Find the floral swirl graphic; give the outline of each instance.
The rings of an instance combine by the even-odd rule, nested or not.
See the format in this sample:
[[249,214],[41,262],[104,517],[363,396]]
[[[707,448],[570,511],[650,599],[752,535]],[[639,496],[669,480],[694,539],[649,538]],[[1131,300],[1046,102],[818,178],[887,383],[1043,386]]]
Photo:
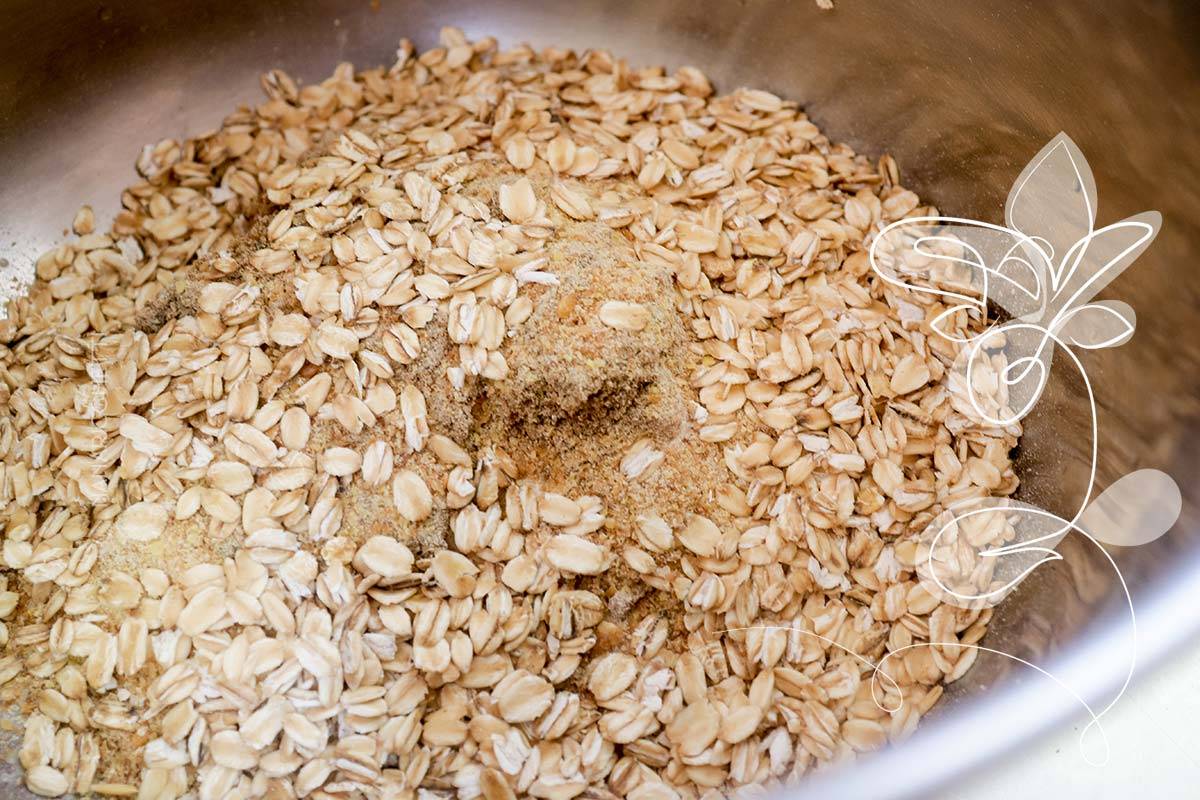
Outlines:
[[[1181,512],[1182,498],[1175,480],[1161,471],[1143,468],[1119,478],[1093,499],[1098,457],[1098,418],[1092,385],[1076,351],[1118,346],[1130,340],[1137,322],[1133,308],[1118,300],[1093,301],[1097,293],[1132,264],[1154,239],[1162,218],[1151,210],[1097,230],[1095,181],[1084,157],[1070,137],[1060,133],[1022,170],[1006,201],[1004,226],[956,217],[908,217],[882,228],[870,239],[870,265],[884,280],[902,288],[923,305],[899,298],[901,319],[926,323],[933,333],[960,347],[946,378],[954,407],[972,424],[1016,433],[1044,390],[1056,348],[1065,353],[1084,384],[1090,418],[1090,466],[1087,487],[1070,520],[1018,499],[983,496],[954,503],[929,523],[918,537],[917,573],[922,586],[939,601],[965,608],[994,607],[1042,564],[1063,559],[1055,547],[1072,530],[1092,543],[1109,563],[1122,589],[1129,612],[1131,641],[1125,678],[1115,697],[1099,711],[1067,683],[1040,666],[998,649],[955,641],[920,642],[891,650],[876,663],[828,638],[793,624],[789,626],[755,626],[818,639],[843,651],[872,670],[872,697],[880,710],[897,714],[904,703],[899,686],[886,669],[889,660],[915,647],[963,648],[1011,659],[1047,677],[1082,706],[1091,719],[1079,737],[1082,758],[1096,766],[1106,763],[1110,752],[1100,719],[1123,697],[1136,667],[1137,623],[1131,595],[1112,555],[1103,547],[1148,544],[1170,530]],[[967,321],[985,319],[992,307],[1004,318],[979,333],[971,332]],[[1092,730],[1100,734],[1103,756],[1092,759],[1084,745]]]
[[[1004,227],[956,217],[918,217],[901,220],[881,229],[870,244],[870,265],[883,279],[929,300],[931,331],[961,347],[948,377],[953,406],[977,425],[999,428],[1015,426],[1032,410],[1045,387],[1056,349],[1066,354],[1085,385],[1091,422],[1090,469],[1087,487],[1072,518],[1065,519],[1033,505],[1005,498],[985,497],[959,502],[934,519],[919,536],[918,576],[925,588],[941,601],[968,608],[996,605],[1042,564],[1063,558],[1054,548],[1072,530],[1092,542],[1107,559],[1122,586],[1129,607],[1132,644],[1126,678],[1117,696],[1098,713],[1053,675],[1014,656],[983,648],[1029,665],[1070,691],[1092,716],[1080,743],[1112,707],[1127,688],[1136,664],[1137,621],[1129,592],[1113,558],[1100,544],[1127,546],[1151,542],[1172,527],[1181,510],[1181,495],[1173,479],[1158,470],[1138,470],[1119,479],[1093,500],[1098,454],[1098,422],[1092,385],[1076,351],[1119,346],[1130,339],[1137,323],[1133,309],[1119,300],[1093,301],[1097,293],[1132,264],[1154,239],[1162,220],[1157,212],[1148,211],[1099,229],[1095,225],[1097,203],[1095,183],[1085,158],[1071,139],[1060,133],[1022,170],[1006,201]],[[978,334],[968,333],[967,320],[985,318],[991,305],[1005,318]],[[913,321],[925,319],[927,309],[917,306],[905,311]]]

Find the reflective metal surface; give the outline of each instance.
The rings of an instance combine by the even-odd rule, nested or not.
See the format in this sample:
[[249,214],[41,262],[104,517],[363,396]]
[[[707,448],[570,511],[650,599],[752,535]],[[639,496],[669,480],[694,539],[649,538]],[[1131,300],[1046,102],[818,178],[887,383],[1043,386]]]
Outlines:
[[[1145,256],[1103,293],[1130,303],[1138,313],[1138,333],[1123,347],[1084,355],[1100,409],[1100,487],[1139,466],[1172,473],[1184,492],[1184,516],[1174,530],[1156,543],[1119,555],[1138,613],[1141,665],[1162,657],[1200,627],[1194,599],[1200,595],[1200,341],[1196,263],[1200,253],[1200,9],[1185,1],[1012,3],[866,2],[839,0],[831,13],[806,0],[645,0],[628,4],[590,0],[554,5],[514,0],[390,0],[123,2],[9,0],[0,36],[0,278],[29,275],[36,255],[60,238],[80,202],[92,202],[101,218],[114,211],[141,144],[211,129],[237,104],[258,101],[257,74],[276,65],[307,81],[324,78],[340,60],[364,67],[390,61],[399,37],[430,46],[440,25],[457,24],[473,37],[493,34],[503,42],[605,47],[635,62],[699,65],[722,89],[748,83],[800,101],[829,135],[876,156],[886,149],[897,157],[908,185],[949,213],[1000,222],[1005,193],[1025,162],[1061,129],[1075,139],[1096,172],[1101,225],[1153,207],[1164,214],[1162,232]],[[1069,694],[1034,673],[1013,674],[1008,661],[984,656],[914,737],[884,753],[817,777],[795,790],[797,796],[900,797],[922,794],[1082,710]],[[1123,679],[1130,631],[1112,575],[1088,545],[1067,539],[1065,562],[1044,569],[1002,605],[986,644],[1035,660],[1103,708]],[[1027,428],[1019,458],[1024,499],[1061,511],[1073,511],[1087,476],[1088,424],[1080,381],[1061,364]],[[12,793],[12,772],[3,772],[0,794]]]

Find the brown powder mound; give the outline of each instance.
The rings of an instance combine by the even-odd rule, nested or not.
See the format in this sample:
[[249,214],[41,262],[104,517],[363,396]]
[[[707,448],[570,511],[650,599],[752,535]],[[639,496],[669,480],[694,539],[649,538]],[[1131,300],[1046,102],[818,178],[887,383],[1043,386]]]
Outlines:
[[[546,270],[557,278],[558,285],[532,289],[532,315],[506,339],[504,352],[510,371],[503,381],[468,381],[460,392],[449,385],[444,369],[456,359],[441,314],[423,330],[422,353],[401,378],[420,387],[427,401],[431,429],[445,434],[476,456],[491,446],[513,459],[521,476],[571,496],[594,495],[603,499],[607,522],[598,534],[618,555],[626,546],[637,546],[633,532],[639,515],[656,514],[678,529],[692,512],[705,515],[724,526],[735,524],[714,498],[729,481],[719,445],[702,442],[688,421],[694,406],[688,377],[699,359],[688,350],[682,318],[673,306],[675,295],[668,270],[638,261],[627,238],[600,221],[576,221],[555,209],[548,195],[554,179],[538,173],[528,176],[554,227],[545,244]],[[357,542],[381,533],[404,541],[419,557],[433,555],[448,542],[451,514],[436,491],[432,517],[414,525],[396,516],[389,486],[372,488],[355,481],[343,487],[343,535]],[[681,603],[671,592],[654,590],[619,560],[603,577],[579,580],[579,586],[600,595],[627,634],[645,615],[673,611],[668,617],[678,622]],[[394,413],[380,420],[380,425],[353,438],[331,423],[314,426],[314,443],[319,447],[341,445],[358,449],[374,438],[384,438],[402,453],[403,430]],[[649,313],[649,322],[638,332],[619,330],[603,325],[597,312],[601,303],[614,299],[641,304]],[[647,438],[663,456],[662,462],[631,481],[619,466],[631,446]],[[401,467],[417,470],[430,486],[444,486],[449,469],[425,453],[407,455]],[[497,188],[517,175],[501,170],[464,186],[464,194],[495,204]],[[612,180],[598,186],[575,184],[595,204],[602,195],[628,197],[638,192],[635,182]],[[678,556],[662,554],[674,568]]]
[[[514,460],[520,475],[569,496],[594,495],[603,499],[608,523],[596,536],[607,540],[616,554],[632,543],[637,516],[655,513],[677,528],[694,512],[726,525],[733,520],[715,501],[717,489],[729,485],[719,446],[701,441],[688,421],[694,406],[688,378],[698,359],[686,346],[686,331],[675,307],[671,276],[665,269],[637,261],[627,238],[601,222],[573,220],[555,209],[549,199],[550,176],[531,174],[530,179],[555,228],[545,244],[546,270],[558,279],[558,285],[533,290],[534,312],[505,342],[504,352],[510,371],[503,381],[469,381],[458,392],[446,380],[445,365],[455,361],[441,316],[425,328],[422,354],[403,377],[421,388],[428,404],[431,429],[447,434],[476,455],[492,446]],[[369,491],[357,483],[345,488],[344,533],[357,541],[382,532],[405,541],[419,555],[433,554],[447,540],[450,515],[437,497],[432,517],[416,526],[396,517],[387,487]],[[605,579],[579,582],[608,601],[611,612],[631,629],[643,616],[680,605],[672,594],[653,590],[620,562]],[[649,322],[640,332],[620,331],[602,324],[597,313],[601,303],[613,299],[639,303],[649,311]],[[664,456],[662,463],[631,481],[622,473],[619,464],[632,444],[648,438]],[[426,454],[413,454],[403,466],[417,470],[430,486],[444,485],[448,469]],[[467,185],[463,192],[491,204],[499,185],[516,177],[501,171]],[[638,192],[635,182],[613,180],[596,187],[578,184],[594,203],[604,193],[626,197]],[[399,451],[402,432],[385,424],[363,436],[388,438]]]
[[[638,262],[627,240],[607,225],[597,221],[575,221],[555,211],[558,226],[546,245],[546,270],[558,278],[558,285],[536,294],[533,314],[515,333],[504,352],[511,371],[505,380],[489,384],[483,397],[489,415],[500,413],[522,421],[553,422],[586,410],[619,412],[629,407],[643,390],[660,378],[659,366],[683,346],[685,331],[672,303],[674,296],[670,274],[663,268]],[[650,313],[646,328],[635,332],[609,328],[598,318],[601,303],[612,300],[639,303]],[[531,181],[540,200],[548,200],[548,181],[543,178]]]
[[[614,412],[622,410],[659,377],[657,369],[668,353],[681,345],[682,327],[671,305],[670,277],[664,269],[630,261],[632,254],[619,236],[599,223],[575,225],[566,238],[551,242],[549,270],[558,276],[562,284],[539,298],[533,314],[505,352],[512,370],[506,380],[489,386],[485,396],[486,404],[522,420],[551,422],[574,415],[592,404]],[[603,300],[615,298],[643,304],[650,312],[650,322],[644,330],[636,332],[614,330],[600,322],[597,311]]]
[[[535,174],[528,176],[538,199],[546,204],[553,231],[544,245],[545,264],[541,269],[557,278],[557,285],[532,289],[533,312],[506,340],[504,354],[510,370],[503,380],[484,384],[475,403],[473,446],[535,439],[550,447],[577,448],[579,437],[603,434],[615,425],[667,440],[686,424],[688,407],[686,332],[673,304],[675,295],[667,269],[638,261],[628,240],[603,222],[573,220],[554,207],[550,199],[551,177]],[[618,330],[603,324],[598,313],[601,304],[614,300],[640,304],[649,314],[645,327],[637,331]],[[571,186],[595,203],[604,197],[627,197],[639,191],[634,181],[609,180],[595,186],[579,183]],[[464,190],[482,200],[493,201],[497,186],[516,177],[504,174],[474,182]]]
[[[506,342],[505,353],[511,373],[502,381],[487,383],[476,403],[471,447],[502,446],[524,476],[542,483],[544,489],[573,496],[593,495],[603,499],[606,526],[594,535],[619,555],[628,546],[639,546],[633,534],[638,516],[656,514],[678,529],[692,513],[702,514],[725,526],[734,521],[715,501],[717,491],[730,483],[719,446],[701,441],[688,421],[695,405],[688,377],[698,358],[686,347],[687,333],[673,304],[676,296],[668,270],[638,261],[626,237],[597,221],[575,221],[554,209],[548,198],[551,181],[544,176],[529,176],[539,199],[546,202],[556,227],[545,248],[548,270],[560,283],[536,293],[533,314]],[[680,601],[673,593],[653,589],[619,559],[601,577],[580,579],[577,585],[604,598],[614,619],[621,623],[618,640],[646,616],[668,612],[674,635],[683,636]],[[649,312],[649,323],[640,331],[617,330],[600,322],[599,305],[612,300],[638,303]],[[632,480],[622,472],[621,461],[632,445],[648,438],[663,460]],[[639,190],[635,182],[612,180],[602,186],[608,196],[630,197]],[[601,187],[575,186],[597,203]],[[477,183],[483,197],[501,180]],[[661,554],[658,559],[677,567],[677,554]]]

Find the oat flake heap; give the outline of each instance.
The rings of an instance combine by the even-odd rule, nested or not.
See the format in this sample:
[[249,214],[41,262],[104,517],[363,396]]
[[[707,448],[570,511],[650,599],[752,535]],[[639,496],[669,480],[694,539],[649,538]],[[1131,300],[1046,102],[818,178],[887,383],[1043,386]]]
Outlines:
[[[28,714],[19,758],[31,791],[153,798],[344,797],[712,798],[780,782],[905,734],[971,662],[991,613],[941,606],[915,581],[916,533],[951,500],[1011,493],[1017,485],[1008,457],[1020,430],[979,428],[943,380],[956,349],[925,325],[943,306],[884,284],[870,271],[863,243],[883,224],[924,209],[886,156],[877,165],[826,139],[793,104],[760,90],[716,96],[698,70],[632,69],[603,51],[498,49],[446,29],[440,47],[417,56],[405,41],[392,68],[355,73],[349,65],[303,90],[278,71],[263,78],[268,100],[200,138],[146,148],[110,233],[96,233],[90,210],[75,218],[76,237],[38,260],[38,282],[0,324],[0,497],[5,575],[0,580],[3,698]],[[888,662],[877,705],[864,661],[924,640]],[[984,321],[959,312],[958,327],[979,331]]]

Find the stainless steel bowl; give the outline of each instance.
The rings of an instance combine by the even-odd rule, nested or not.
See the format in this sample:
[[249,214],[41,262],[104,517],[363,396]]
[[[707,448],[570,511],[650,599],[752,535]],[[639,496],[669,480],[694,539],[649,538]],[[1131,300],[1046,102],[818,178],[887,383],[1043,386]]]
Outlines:
[[[1172,473],[1184,492],[1180,524],[1156,543],[1118,554],[1140,620],[1139,670],[1159,660],[1200,629],[1194,598],[1200,596],[1200,428],[1200,336],[1196,335],[1200,230],[1200,8],[1186,0],[1095,4],[1084,0],[1037,3],[864,2],[839,0],[834,11],[821,11],[813,0],[648,0],[627,4],[590,0],[555,5],[517,0],[311,0],[113,2],[8,0],[0,32],[0,278],[29,276],[35,256],[59,239],[81,200],[112,213],[142,143],[210,130],[236,103],[257,101],[259,72],[276,65],[305,80],[323,79],[343,59],[366,67],[389,61],[401,36],[429,47],[441,25],[458,25],[473,37],[493,34],[503,41],[608,48],[636,63],[700,66],[723,88],[752,84],[800,101],[831,137],[876,155],[889,150],[905,170],[906,183],[947,212],[998,222],[1007,189],[1025,162],[1060,129],[1076,140],[1096,171],[1102,224],[1151,208],[1163,212],[1163,231],[1145,256],[1105,291],[1138,310],[1138,331],[1129,345],[1084,355],[1100,407],[1100,486],[1140,466]],[[813,778],[796,789],[797,795],[886,798],[921,795],[1081,712],[1072,696],[1034,672],[1011,670],[1011,662],[984,656],[912,738],[877,755]],[[1112,698],[1125,676],[1129,626],[1113,575],[1088,547],[1068,538],[1061,547],[1067,561],[1043,569],[1002,605],[985,644],[1036,660],[1099,708]],[[1087,475],[1088,423],[1079,380],[1059,370],[1027,426],[1019,460],[1024,497],[1052,509],[1074,508]],[[0,794],[18,793],[11,770],[2,775]]]

